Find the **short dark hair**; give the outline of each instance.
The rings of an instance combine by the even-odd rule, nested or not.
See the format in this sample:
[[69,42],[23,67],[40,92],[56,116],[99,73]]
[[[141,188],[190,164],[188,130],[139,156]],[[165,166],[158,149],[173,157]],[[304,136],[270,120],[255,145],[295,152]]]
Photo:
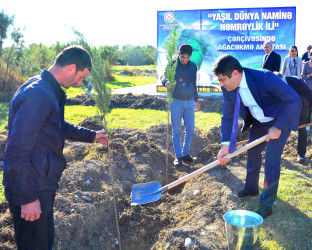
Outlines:
[[92,68],[92,62],[91,58],[89,54],[82,46],[78,45],[73,45],[75,46],[70,46],[64,49],[59,53],[55,59],[55,64],[63,67],[68,65],[75,64],[76,66],[76,71],[83,71],[86,67],[90,72]]
[[236,70],[240,73],[244,72],[243,71],[243,68],[237,59],[232,56],[228,54],[225,54],[218,57],[213,66],[212,71],[215,75],[217,75],[221,74],[230,78],[232,77],[232,73],[235,69]]
[[190,57],[192,54],[193,50],[191,46],[187,44],[182,44],[179,49],[179,51],[181,55],[188,54]]

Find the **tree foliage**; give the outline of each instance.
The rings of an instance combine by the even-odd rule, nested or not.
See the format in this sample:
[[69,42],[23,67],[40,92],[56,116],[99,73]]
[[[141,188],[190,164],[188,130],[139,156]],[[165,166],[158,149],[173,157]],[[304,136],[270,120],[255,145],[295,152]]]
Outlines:
[[3,43],[6,38],[7,40],[8,34],[8,32],[10,28],[14,23],[14,16],[11,16],[11,17],[4,13],[3,9],[1,12],[0,10],[0,66],[1,64],[1,60],[3,47]]
[[176,84],[175,78],[177,62],[177,48],[179,39],[181,34],[180,30],[177,26],[176,22],[174,22],[170,33],[166,39],[165,44],[166,49],[167,53],[167,59],[168,63],[166,67],[166,77],[169,82],[170,82],[169,86],[167,90],[167,97],[168,103],[171,103],[173,99],[172,95]]
[[122,48],[119,63],[122,65],[131,65],[135,66],[142,65],[152,65],[156,63],[156,53],[157,51],[155,47],[149,45],[145,46],[141,46],[127,45]]
[[[23,36],[23,31],[19,28],[14,27],[14,16],[9,16],[2,10],[0,13],[0,96],[2,101],[5,95],[9,99],[19,86],[29,78],[40,73],[44,69],[48,69],[53,63],[55,57],[65,48],[71,45],[78,44],[82,45],[91,54],[95,53],[97,57],[99,56],[101,60],[105,65],[107,72],[105,73],[106,81],[114,80],[112,76],[111,69],[112,65],[153,65],[156,63],[156,48],[150,45],[144,46],[139,46],[127,45],[121,48],[117,45],[113,46],[108,46],[104,45],[97,48],[89,46],[80,32],[72,29],[78,39],[75,41],[70,41],[65,44],[58,42],[50,46],[42,44],[33,43],[27,46],[24,45]],[[4,40],[10,40],[10,47],[3,47]]]

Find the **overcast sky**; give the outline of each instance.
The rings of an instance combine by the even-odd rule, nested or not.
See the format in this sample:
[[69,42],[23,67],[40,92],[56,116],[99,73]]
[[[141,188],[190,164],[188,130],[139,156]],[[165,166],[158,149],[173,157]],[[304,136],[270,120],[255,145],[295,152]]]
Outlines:
[[217,1],[207,0],[131,0],[91,0],[87,1],[67,0],[54,0],[49,2],[40,0],[1,0],[0,5],[0,9],[9,15],[15,15],[15,26],[23,29],[24,39],[27,45],[34,43],[42,43],[49,46],[53,44],[57,41],[64,43],[74,40],[72,27],[82,33],[90,44],[97,46],[104,45],[123,45],[127,44],[140,45],[150,45],[157,46],[157,11],[175,10],[210,9],[272,7],[290,7],[295,6],[297,10],[297,20],[296,41],[300,56],[306,49],[307,45],[312,43],[312,37],[309,25],[307,21],[310,17],[312,4],[310,1],[276,0],[221,0]]

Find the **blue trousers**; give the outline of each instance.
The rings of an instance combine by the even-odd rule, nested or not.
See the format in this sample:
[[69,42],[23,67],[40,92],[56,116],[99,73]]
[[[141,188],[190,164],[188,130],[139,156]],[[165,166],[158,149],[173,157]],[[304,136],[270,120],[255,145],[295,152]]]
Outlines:
[[[271,140],[268,142],[264,142],[248,150],[247,153],[248,158],[247,161],[247,174],[246,178],[245,189],[255,191],[259,189],[259,178],[262,162],[262,152],[265,148],[265,159],[264,172],[265,174],[263,190],[260,197],[260,202],[259,207],[262,207],[266,209],[271,207],[276,200],[281,168],[280,166],[281,162],[281,156],[285,145],[288,138],[290,134],[290,130],[282,131],[280,137],[277,139]],[[253,125],[250,132],[249,143],[263,136],[268,133],[268,129],[273,126],[273,122],[265,123],[261,123],[257,121]]]
[[[171,116],[172,132],[173,144],[176,157],[181,157],[190,154],[190,149],[191,145],[194,135],[195,120],[194,101],[192,100],[185,101],[183,100],[175,100],[171,104]],[[183,148],[182,149],[181,136],[181,124],[183,118],[185,129],[185,135],[184,139]]]

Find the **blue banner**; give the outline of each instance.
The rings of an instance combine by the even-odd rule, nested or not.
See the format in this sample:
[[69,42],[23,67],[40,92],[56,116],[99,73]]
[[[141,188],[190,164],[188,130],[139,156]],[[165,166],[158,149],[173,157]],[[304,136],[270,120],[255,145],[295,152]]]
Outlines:
[[[283,61],[289,51],[291,45],[295,45],[296,17],[296,7],[282,7],[278,8],[248,8],[226,9],[196,10],[170,11],[157,11],[157,77],[159,87],[160,85],[160,76],[164,73],[167,62],[166,56],[165,41],[170,32],[174,21],[181,30],[181,35],[178,46],[184,43],[190,44],[193,48],[193,53],[191,60],[196,63],[198,70],[198,85],[202,92],[219,92],[211,88],[215,87],[218,88],[218,83],[211,70],[214,62],[221,54],[230,54],[237,58],[244,67],[253,68],[260,68],[264,55],[263,45],[264,41],[271,41],[273,45],[273,50],[278,53]],[[164,91],[160,87],[158,91]]]

